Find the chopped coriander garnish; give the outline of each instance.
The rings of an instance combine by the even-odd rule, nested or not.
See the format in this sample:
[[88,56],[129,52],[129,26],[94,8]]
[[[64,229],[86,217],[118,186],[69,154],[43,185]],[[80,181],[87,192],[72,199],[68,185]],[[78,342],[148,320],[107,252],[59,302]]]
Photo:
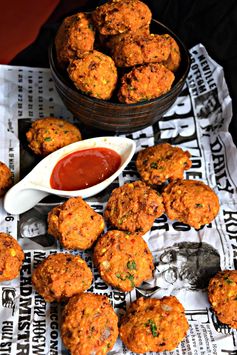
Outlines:
[[156,162],[152,162],[150,165],[151,168],[156,169],[157,167],[157,163]]
[[52,140],[52,138],[51,137],[47,137],[43,139],[45,140],[44,141],[48,142]]
[[133,260],[129,261],[127,263],[127,268],[130,270],[136,270],[136,262]]
[[232,284],[233,282],[230,278],[226,276],[227,277],[224,277],[225,282],[229,284]]
[[149,326],[152,334],[154,336],[152,337],[156,337],[158,336],[157,327],[155,323],[152,319],[149,319],[147,323],[145,323],[145,326]]
[[195,206],[196,208],[200,208],[204,206],[203,205],[199,203],[196,203]]

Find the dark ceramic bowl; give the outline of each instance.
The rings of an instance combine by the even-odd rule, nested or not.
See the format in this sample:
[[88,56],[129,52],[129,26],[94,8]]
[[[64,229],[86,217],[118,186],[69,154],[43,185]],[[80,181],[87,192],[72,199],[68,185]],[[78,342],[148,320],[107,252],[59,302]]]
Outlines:
[[169,29],[166,26],[155,20],[152,20],[150,31],[151,33],[164,34],[166,33],[171,35],[179,45],[181,53],[181,63],[179,68],[175,75],[175,80],[170,91],[163,95],[155,99],[134,104],[127,104],[116,102],[113,98],[108,101],[92,98],[78,91],[69,78],[66,71],[65,72],[58,68],[54,45],[52,44],[49,49],[49,60],[52,76],[57,90],[66,107],[72,112],[75,117],[87,127],[100,130],[114,132],[133,132],[144,128],[158,121],[168,110],[172,106],[182,89],[189,71],[190,65],[190,56],[188,51],[180,39]]

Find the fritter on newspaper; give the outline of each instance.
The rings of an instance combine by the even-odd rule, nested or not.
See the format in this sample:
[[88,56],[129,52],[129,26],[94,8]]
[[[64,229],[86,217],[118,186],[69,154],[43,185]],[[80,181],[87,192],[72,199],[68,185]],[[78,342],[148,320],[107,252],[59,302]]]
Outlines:
[[178,180],[173,182],[172,182],[166,186],[162,194],[166,213],[168,217],[172,220],[177,220],[187,224],[197,229],[204,225],[210,223],[217,216],[219,209],[219,202],[218,198],[216,194],[209,186],[205,184],[201,181],[191,180]]
[[136,166],[139,173],[143,181],[151,185],[159,185],[163,183],[167,180],[174,180],[183,178],[184,171],[189,169],[191,167],[192,163],[190,159],[191,154],[187,151],[183,151],[181,148],[173,146],[168,143],[164,143],[149,147],[144,149],[139,152],[136,161]]
[[18,276],[24,259],[24,253],[21,247],[18,243],[11,235],[1,232],[0,233],[0,282],[1,282],[14,279]]
[[86,293],[71,297],[63,312],[63,317],[61,329],[61,335],[65,347],[69,349],[72,355],[107,354],[113,347],[118,335],[117,316],[112,307],[107,297],[90,293]]
[[57,150],[58,149],[70,144],[81,140],[81,134],[79,130],[76,126],[65,120],[60,118],[49,117],[40,119],[33,122],[30,129],[26,134],[27,139],[29,143],[29,146],[35,154],[45,156]]
[[13,184],[13,180],[11,171],[8,166],[4,163],[0,161],[0,197],[2,197],[6,192]]
[[131,183],[127,183],[113,190],[106,207],[104,215],[111,225],[121,230],[128,231],[132,233],[136,232],[140,232],[144,234],[152,227],[155,219],[161,216],[164,211],[162,197],[154,190],[149,187],[142,181],[136,181]]
[[153,352],[173,351],[185,337],[189,327],[187,320],[184,313],[184,309],[182,305],[175,296],[168,296],[161,299],[149,298],[140,298],[131,304],[121,321],[119,332],[121,338],[127,348],[135,353],[143,354],[150,351]]
[[84,250],[90,248],[95,241],[104,230],[105,224],[102,216],[96,212],[80,197],[72,197],[62,204],[53,208],[48,215],[48,233],[52,235],[57,239],[59,239],[60,244],[67,249],[79,249]]
[[91,286],[93,276],[91,271],[84,260],[79,255],[75,255],[60,253],[56,254],[50,255],[37,266],[32,276],[32,282],[38,292],[47,302],[60,301],[68,298],[85,291]]
[[99,271],[101,278],[107,283],[125,292],[130,291],[135,287],[139,286],[144,281],[152,278],[152,271],[154,268],[152,255],[146,243],[141,236],[133,234],[129,234],[125,232],[116,230],[111,230],[101,237],[98,240],[94,249],[93,259]]
[[210,281],[208,288],[208,298],[213,310],[220,322],[224,323],[233,328],[237,328],[237,270],[226,270],[218,272]]

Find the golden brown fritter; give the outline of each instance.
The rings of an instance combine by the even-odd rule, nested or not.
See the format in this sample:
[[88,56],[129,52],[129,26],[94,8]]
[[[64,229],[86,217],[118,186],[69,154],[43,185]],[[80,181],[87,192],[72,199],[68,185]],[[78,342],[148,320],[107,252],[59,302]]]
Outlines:
[[78,128],[65,120],[60,118],[49,117],[47,118],[39,119],[33,122],[30,129],[26,134],[27,141],[29,142],[29,146],[35,154],[45,156],[57,150],[58,149],[70,144],[81,140],[81,134]]
[[173,73],[163,65],[158,63],[152,63],[147,65],[139,66],[134,68],[128,73],[123,76],[121,80],[121,86],[119,91],[118,96],[119,101],[125,103],[130,104],[142,101],[150,100],[158,97],[164,94],[170,90],[175,77]]
[[69,349],[72,355],[87,355],[91,354],[104,355],[108,353],[113,347],[118,335],[117,317],[107,297],[105,296],[88,293],[83,293],[85,294],[78,295],[71,298],[65,308],[63,314],[63,319],[61,329],[61,335],[65,347]]
[[95,32],[93,28],[93,25],[90,14],[80,12],[73,15],[65,18],[63,22],[60,26],[57,32],[55,39],[55,45],[58,64],[63,68],[67,66],[72,59],[83,56],[85,53],[93,50],[94,43],[95,37]]
[[47,302],[60,301],[86,291],[91,285],[93,276],[91,271],[84,260],[78,255],[58,253],[58,254],[49,255],[46,259],[39,264],[32,275],[32,282],[38,292]]
[[57,238],[62,246],[67,249],[79,249],[84,250],[90,248],[94,242],[100,235],[103,232],[105,224],[102,216],[94,211],[81,197],[72,197],[62,204],[53,208],[48,215],[48,233]]
[[121,322],[119,333],[122,340],[128,349],[136,353],[145,353],[150,351],[155,352],[169,351],[174,350],[185,337],[189,327],[187,320],[184,313],[184,308],[174,295],[167,297],[163,297],[162,299],[140,298],[131,304]]
[[151,34],[151,35],[134,39],[124,40],[115,46],[113,50],[113,57],[115,64],[119,67],[127,67],[134,66],[139,64],[154,63],[162,62],[167,60],[170,54],[170,47],[168,42],[163,36]]
[[94,50],[82,58],[78,59],[72,60],[67,70],[70,78],[73,82],[77,89],[90,96],[100,99],[107,100],[111,97],[114,90],[116,86],[117,80],[117,71],[116,67],[112,58],[98,51]]
[[17,277],[21,269],[24,258],[24,253],[21,247],[18,243],[11,235],[1,232],[0,233],[0,282],[11,280]]
[[152,255],[146,243],[141,236],[133,234],[128,234],[124,231],[113,230],[108,232],[98,240],[94,249],[93,257],[102,279],[107,283],[125,292],[130,291],[135,287],[139,286],[144,281],[152,278],[152,271],[154,268]]
[[113,52],[114,48],[122,42],[125,41],[130,41],[135,40],[141,38],[147,37],[151,34],[150,33],[149,25],[140,28],[135,31],[136,32],[131,31],[127,31],[123,33],[115,35],[103,35],[99,34],[99,40],[103,47],[108,48],[110,49],[113,54]]
[[220,322],[224,323],[233,328],[237,328],[237,270],[226,270],[218,272],[210,281],[208,288],[208,298],[213,310]]
[[215,218],[218,213],[219,209],[219,201],[217,196],[213,190],[209,186],[205,184],[201,181],[191,180],[177,180],[167,185],[162,194],[166,213],[168,217],[172,220],[177,220],[187,224],[197,229],[204,225],[209,223]]
[[181,60],[181,56],[179,47],[177,43],[174,39],[174,38],[167,34],[163,34],[165,35],[161,35],[167,42],[167,44],[170,48],[170,53],[168,59],[163,62],[163,63],[167,68],[173,72],[175,72],[179,67]]
[[127,183],[113,190],[106,207],[104,215],[111,225],[121,230],[128,231],[132,233],[137,232],[146,233],[152,226],[155,219],[161,216],[164,211],[162,197],[154,190],[149,187],[142,181],[136,181],[131,183]]
[[175,147],[167,143],[163,143],[145,149],[139,152],[136,161],[136,166],[139,173],[143,181],[147,182],[151,185],[158,185],[164,183],[167,179],[172,180],[181,179],[183,178],[184,170],[188,170],[192,164],[191,160],[189,159],[191,155],[188,151],[183,151],[180,147]]
[[0,161],[0,197],[4,195],[7,191],[13,184],[13,180],[11,171],[6,164]]
[[125,0],[121,1],[115,0],[110,0],[102,5],[96,8],[92,15],[93,20],[99,32],[104,35],[114,35],[130,31],[136,32],[141,27],[149,25],[151,21],[151,12],[146,4],[138,0]]

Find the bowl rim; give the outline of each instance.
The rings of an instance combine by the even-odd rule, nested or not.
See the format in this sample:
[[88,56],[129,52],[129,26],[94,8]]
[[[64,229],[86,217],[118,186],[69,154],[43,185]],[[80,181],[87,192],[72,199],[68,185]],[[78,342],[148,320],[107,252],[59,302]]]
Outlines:
[[168,34],[172,36],[178,44],[180,48],[181,46],[186,56],[187,61],[187,65],[185,69],[183,74],[170,90],[166,93],[156,98],[149,100],[145,100],[137,103],[133,103],[127,104],[128,103],[111,102],[110,100],[106,100],[98,99],[82,93],[78,89],[74,89],[68,86],[68,84],[66,80],[57,67],[55,52],[55,46],[54,42],[55,40],[55,36],[49,45],[48,50],[49,63],[50,67],[52,73],[55,73],[64,86],[66,86],[68,91],[70,95],[77,95],[82,98],[88,100],[88,103],[95,104],[95,103],[103,105],[104,104],[109,105],[109,107],[133,107],[138,108],[144,106],[144,104],[149,105],[153,103],[159,102],[164,99],[169,97],[180,85],[184,81],[187,76],[190,69],[191,63],[191,56],[187,48],[178,36],[164,24],[157,20],[152,18],[151,23],[153,22],[167,30]]

